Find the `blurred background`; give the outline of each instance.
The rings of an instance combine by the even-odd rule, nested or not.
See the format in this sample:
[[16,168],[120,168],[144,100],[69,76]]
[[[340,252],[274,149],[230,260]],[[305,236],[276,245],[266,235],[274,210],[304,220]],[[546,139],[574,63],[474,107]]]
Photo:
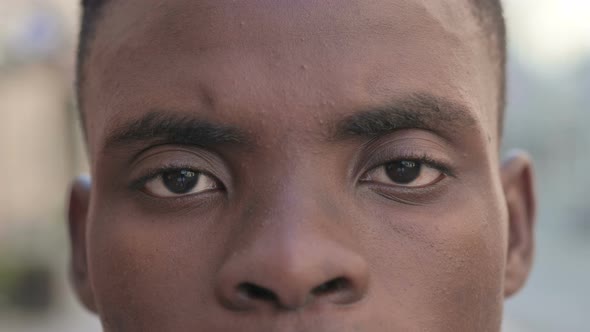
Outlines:
[[[42,331],[57,332],[83,331],[100,332],[97,319],[80,308],[67,284],[68,244],[64,210],[69,179],[87,170],[86,159],[72,98],[74,58],[78,25],[78,0],[0,0],[0,332]],[[590,0],[504,0],[509,30],[510,61],[509,66],[509,102],[504,147],[522,147],[530,151],[536,163],[539,204],[536,264],[530,280],[523,292],[507,302],[505,332],[590,332],[590,189],[590,20]]]

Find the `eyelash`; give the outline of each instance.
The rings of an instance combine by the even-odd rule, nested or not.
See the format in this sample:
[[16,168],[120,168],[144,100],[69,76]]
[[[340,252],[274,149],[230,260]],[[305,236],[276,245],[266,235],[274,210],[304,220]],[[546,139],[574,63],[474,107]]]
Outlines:
[[223,188],[223,184],[213,175],[207,172],[188,165],[185,166],[181,165],[168,165],[150,169],[149,169],[146,174],[137,179],[132,181],[129,187],[132,190],[140,190],[150,181],[155,179],[165,173],[170,172],[186,170],[197,173],[201,174],[205,174],[211,176],[219,182],[221,188]]
[[419,163],[435,169],[441,172],[446,176],[456,178],[456,174],[453,168],[446,163],[445,163],[433,158],[432,156],[427,153],[418,154],[420,153],[407,152],[409,153],[404,153],[394,158],[385,159],[385,160],[378,163],[374,166],[368,169],[364,174],[370,171],[379,167],[382,167],[388,164],[400,161],[410,161]]

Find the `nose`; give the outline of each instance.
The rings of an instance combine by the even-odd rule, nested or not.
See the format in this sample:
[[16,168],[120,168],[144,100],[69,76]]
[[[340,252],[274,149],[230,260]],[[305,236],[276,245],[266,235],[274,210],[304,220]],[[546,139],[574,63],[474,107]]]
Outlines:
[[305,234],[298,232],[286,232],[274,230],[258,238],[251,245],[233,254],[225,263],[220,270],[217,281],[217,295],[222,305],[228,309],[236,311],[259,310],[298,310],[308,306],[321,305],[343,306],[352,304],[362,299],[367,292],[369,276],[367,263],[359,254],[343,245],[324,236]]

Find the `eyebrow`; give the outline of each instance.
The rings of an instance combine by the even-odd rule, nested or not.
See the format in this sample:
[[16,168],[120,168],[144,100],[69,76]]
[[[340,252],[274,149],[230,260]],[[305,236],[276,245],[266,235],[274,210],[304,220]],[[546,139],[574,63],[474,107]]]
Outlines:
[[400,129],[422,129],[431,131],[447,138],[462,129],[474,126],[477,122],[475,117],[465,105],[451,100],[427,94],[414,94],[406,98],[394,100],[387,104],[362,110],[337,122],[331,137],[340,140],[356,136],[365,137],[379,137]]
[[[476,119],[466,106],[450,100],[428,94],[415,94],[402,99],[397,99],[385,105],[370,107],[348,116],[336,122],[332,129],[330,136],[332,140],[342,140],[353,137],[365,137],[372,138],[386,135],[397,130],[406,129],[422,129],[432,131],[444,137],[448,137],[458,130],[475,125]],[[157,142],[161,144],[193,145],[205,148],[223,144],[234,144],[243,145],[249,141],[246,135],[238,128],[222,124],[214,123],[177,112],[163,111],[152,111],[139,118],[121,123],[113,129],[109,130],[110,134],[106,140],[104,150],[116,148],[124,145],[142,142]]]
[[110,131],[111,133],[106,140],[105,146],[105,150],[118,147],[123,145],[148,141],[156,141],[163,144],[193,145],[197,146],[206,147],[229,143],[234,144],[243,144],[246,140],[245,135],[238,129],[230,126],[213,123],[190,116],[173,112],[159,111],[151,111],[140,118],[128,121],[118,125]]

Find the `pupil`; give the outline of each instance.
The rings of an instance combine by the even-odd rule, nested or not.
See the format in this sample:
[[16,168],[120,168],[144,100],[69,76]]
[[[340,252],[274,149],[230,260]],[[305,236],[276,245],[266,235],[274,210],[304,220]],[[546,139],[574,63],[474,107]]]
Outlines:
[[416,180],[420,174],[421,166],[420,164],[412,161],[399,161],[388,164],[386,167],[386,172],[388,176],[393,182],[401,184],[408,184]]
[[188,170],[179,170],[177,171],[173,171],[167,172],[163,174],[163,182],[167,189],[174,193],[179,194],[183,194],[188,192],[194,188],[197,183],[199,178],[199,174]]

